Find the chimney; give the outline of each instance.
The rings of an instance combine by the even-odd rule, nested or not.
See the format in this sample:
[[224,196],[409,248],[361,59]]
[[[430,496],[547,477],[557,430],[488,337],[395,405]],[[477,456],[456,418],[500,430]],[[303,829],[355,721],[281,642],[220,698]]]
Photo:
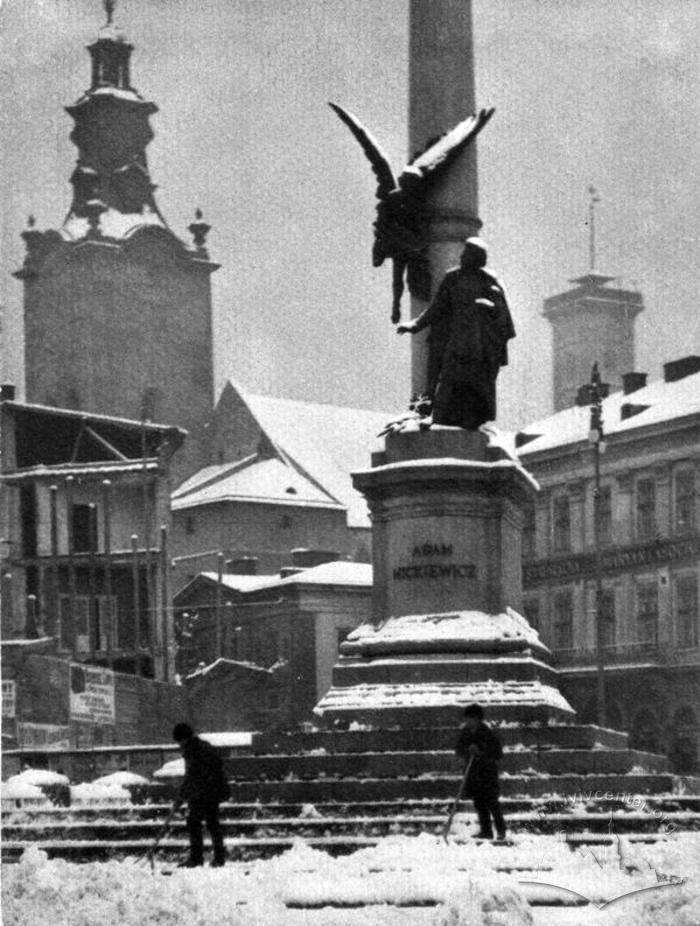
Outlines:
[[245,556],[235,559],[227,560],[225,565],[227,574],[242,575],[258,575],[258,558],[253,556]]
[[696,355],[690,355],[664,364],[664,382],[674,382],[700,371],[700,356]]
[[0,401],[11,401],[15,399],[15,384],[2,384],[0,387]]
[[630,371],[622,375],[623,394],[627,395],[640,389],[645,387],[647,383],[647,374],[642,372]]
[[330,551],[316,550],[305,548],[296,548],[291,551],[292,563],[293,567],[304,569],[320,565],[329,562],[337,561],[340,557],[337,551]]

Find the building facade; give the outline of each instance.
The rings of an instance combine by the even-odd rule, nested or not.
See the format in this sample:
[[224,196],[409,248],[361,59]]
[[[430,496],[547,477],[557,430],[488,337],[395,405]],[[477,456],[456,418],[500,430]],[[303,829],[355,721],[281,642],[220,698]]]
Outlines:
[[0,403],[2,445],[0,530],[2,558],[3,641],[52,639],[51,652],[70,660],[167,681],[173,677],[173,626],[170,602],[170,567],[168,545],[171,458],[183,441],[185,433],[175,428],[7,400]]
[[[649,384],[641,373],[625,378],[625,389],[611,394],[602,404],[605,453],[601,455],[598,536],[602,585],[602,638],[606,685],[606,720],[609,726],[630,731],[632,747],[667,752],[676,772],[697,772],[700,735],[700,641],[699,637],[700,541],[700,356],[665,364],[663,381]],[[573,406],[526,428],[516,437],[522,461],[542,487],[525,528],[523,573],[524,613],[553,652],[556,665],[562,670],[561,689],[585,721],[596,721],[596,536],[594,514],[594,445],[589,442],[590,408]]]
[[254,556],[261,572],[274,573],[290,564],[290,550],[301,547],[335,552],[337,558],[369,563],[371,556],[371,527],[366,501],[352,485],[351,472],[368,467],[378,434],[392,417],[390,413],[251,395],[229,381],[221,392],[210,426],[211,464],[191,476],[173,492],[173,545],[178,558],[174,574],[175,588],[181,588],[199,572],[212,570],[215,554],[221,550],[226,560]]
[[[214,712],[219,723],[240,723],[242,712],[237,693],[253,685],[261,704],[244,706],[248,714],[262,708],[267,726],[289,726],[311,719],[313,708],[330,687],[340,644],[350,631],[371,618],[372,565],[336,561],[306,567],[292,566],[275,575],[230,574],[202,573],[174,597],[178,648],[178,669],[187,687],[195,687],[193,702],[203,717]],[[312,551],[297,551],[294,560],[297,564],[314,562]],[[221,685],[229,694],[221,694]]]

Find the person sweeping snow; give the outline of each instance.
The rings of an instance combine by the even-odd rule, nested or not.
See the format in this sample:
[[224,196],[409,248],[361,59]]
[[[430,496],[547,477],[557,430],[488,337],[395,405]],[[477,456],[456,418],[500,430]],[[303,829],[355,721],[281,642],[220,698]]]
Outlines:
[[464,710],[465,721],[461,728],[455,750],[456,754],[465,764],[470,763],[466,776],[465,796],[472,799],[479,821],[480,829],[474,838],[494,839],[492,820],[499,840],[506,839],[506,827],[499,801],[500,790],[497,763],[503,753],[499,738],[495,733],[484,721],[484,711],[480,704],[471,704]]
[[177,723],[173,730],[173,739],[179,743],[185,762],[185,774],[175,806],[176,810],[184,801],[188,803],[187,827],[190,841],[189,858],[183,863],[183,867],[197,867],[203,865],[203,846],[202,825],[205,820],[212,840],[213,856],[212,867],[224,866],[225,852],[222,829],[219,817],[219,803],[230,797],[230,789],[225,776],[221,758],[213,746],[198,737],[187,723]]

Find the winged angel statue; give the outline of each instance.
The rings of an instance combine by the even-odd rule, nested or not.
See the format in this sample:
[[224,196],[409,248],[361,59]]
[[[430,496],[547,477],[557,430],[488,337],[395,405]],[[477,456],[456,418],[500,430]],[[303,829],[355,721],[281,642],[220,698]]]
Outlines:
[[434,140],[405,167],[396,180],[388,161],[374,138],[351,113],[334,103],[328,103],[338,116],[348,127],[361,146],[370,163],[378,182],[376,194],[378,201],[374,227],[373,266],[380,267],[387,258],[393,260],[393,298],[391,320],[396,325],[400,320],[400,303],[404,288],[404,273],[411,293],[425,301],[429,300],[431,283],[426,251],[427,247],[425,224],[425,195],[431,182],[440,176],[462,150],[473,141],[492,116],[494,109],[484,110],[463,120],[451,130]]

